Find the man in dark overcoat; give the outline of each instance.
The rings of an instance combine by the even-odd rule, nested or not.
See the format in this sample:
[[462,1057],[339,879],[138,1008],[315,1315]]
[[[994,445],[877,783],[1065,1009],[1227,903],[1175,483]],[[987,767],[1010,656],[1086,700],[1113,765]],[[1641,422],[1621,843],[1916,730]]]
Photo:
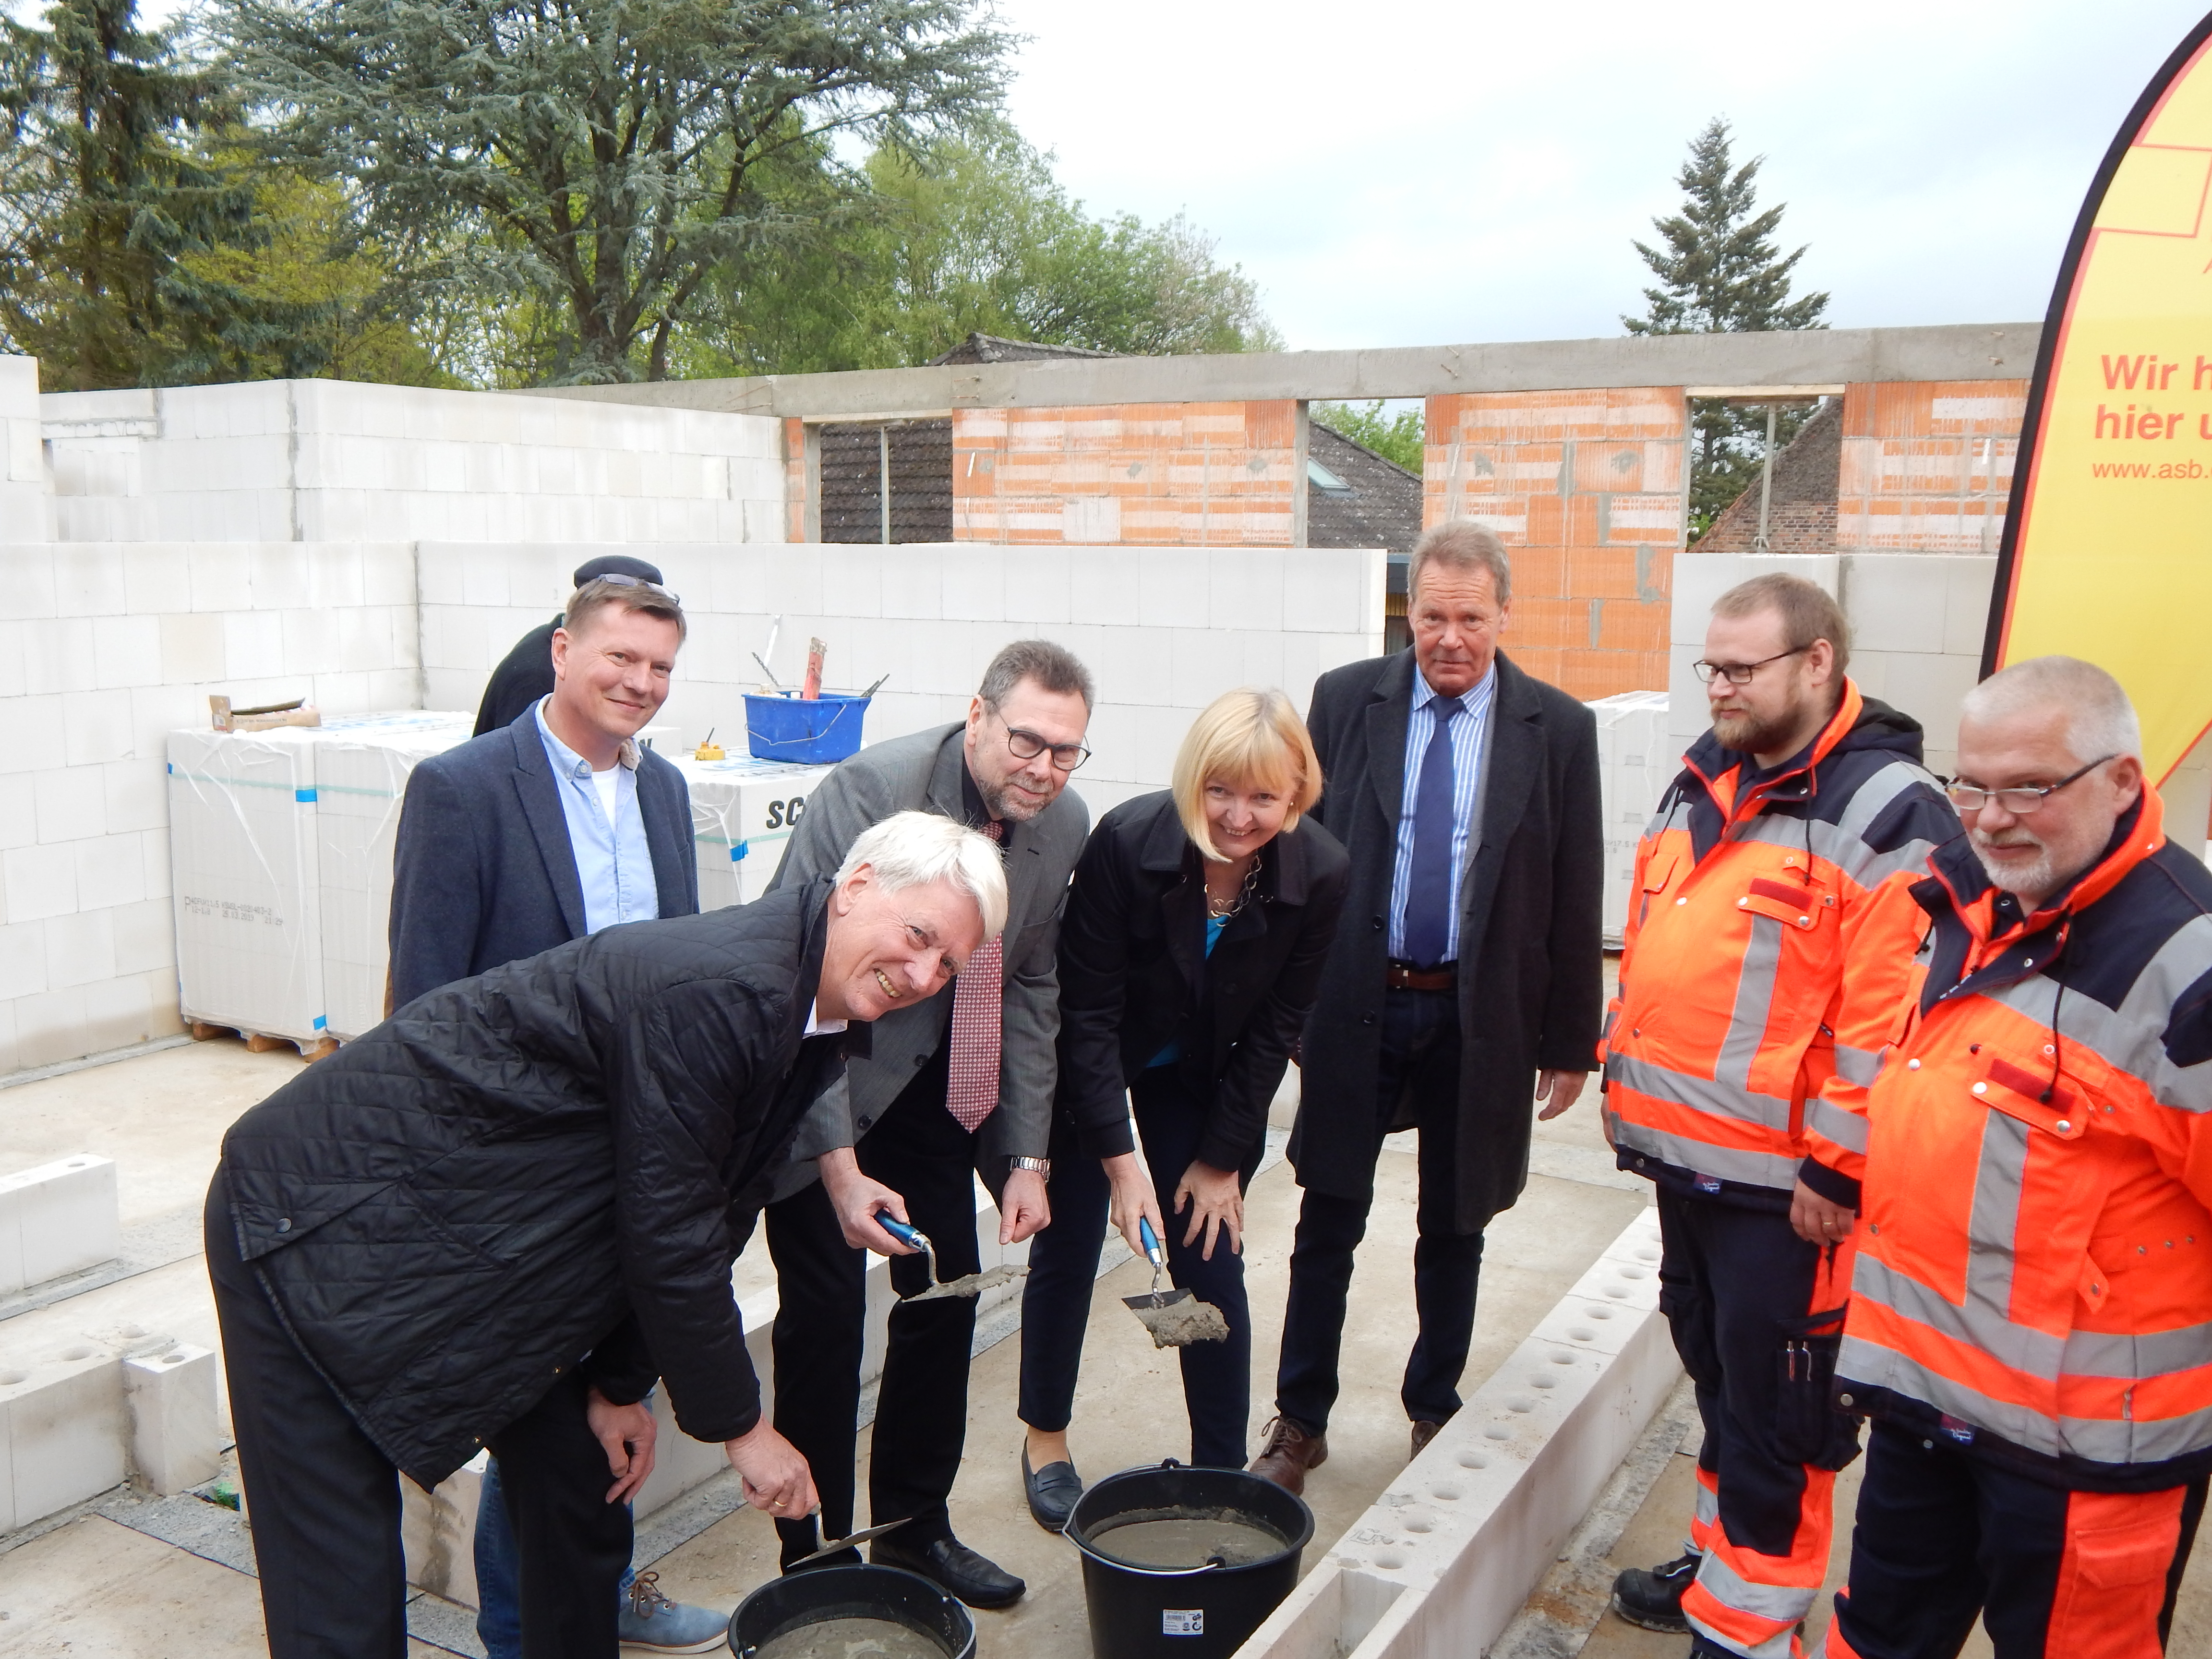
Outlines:
[[1462,1404],[1456,1388],[1470,1346],[1484,1229],[1526,1184],[1534,1093],[1553,1117],[1574,1103],[1593,1064],[1601,1022],[1601,830],[1595,720],[1583,704],[1521,671],[1497,649],[1510,611],[1510,564],[1502,544],[1486,528],[1458,520],[1427,531],[1414,548],[1408,588],[1412,649],[1331,671],[1316,682],[1308,721],[1327,784],[1316,816],[1350,851],[1352,884],[1303,1046],[1301,1103],[1288,1153],[1304,1191],[1294,1245],[1274,1421],[1254,1469],[1295,1492],[1323,1460],[1354,1251],[1364,1235],[1382,1137],[1395,1129],[1418,1127],[1419,1194],[1414,1273],[1419,1330],[1401,1389],[1415,1455]]
[[805,1109],[842,1078],[848,1027],[937,993],[1004,923],[1006,886],[995,847],[949,819],[917,811],[888,818],[856,841],[840,867],[740,908],[617,927],[433,991],[291,1082],[232,1126],[208,1197],[206,1243],[272,1659],[394,1659],[406,1649],[399,1473],[428,1490],[488,1445],[501,1463],[520,1551],[524,1659],[614,1659],[617,1583],[632,1547],[627,1499],[652,1470],[653,1417],[639,1402],[660,1373],[683,1431],[724,1448],[750,1501],[772,1514],[806,1514],[815,1497],[805,1459],[765,1420],[729,1275]]

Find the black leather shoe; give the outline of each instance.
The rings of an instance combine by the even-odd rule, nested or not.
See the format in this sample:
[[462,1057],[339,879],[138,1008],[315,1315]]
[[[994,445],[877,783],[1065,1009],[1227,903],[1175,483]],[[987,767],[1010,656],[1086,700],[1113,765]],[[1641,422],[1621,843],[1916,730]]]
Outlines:
[[872,1564],[904,1570],[928,1578],[971,1607],[991,1609],[1009,1606],[1025,1594],[1026,1583],[952,1537],[944,1537],[920,1546],[902,1547],[885,1537],[870,1544],[870,1559]]
[[1085,1488],[1073,1462],[1064,1461],[1048,1464],[1040,1471],[1031,1472],[1024,1448],[1022,1456],[1022,1468],[1029,1510],[1038,1525],[1051,1533],[1063,1532],[1075,1504]]
[[1613,1607],[1617,1614],[1629,1623],[1654,1631],[1686,1633],[1690,1626],[1681,1610],[1682,1596],[1695,1578],[1703,1556],[1692,1550],[1672,1561],[1652,1569],[1632,1568],[1617,1576],[1613,1587]]

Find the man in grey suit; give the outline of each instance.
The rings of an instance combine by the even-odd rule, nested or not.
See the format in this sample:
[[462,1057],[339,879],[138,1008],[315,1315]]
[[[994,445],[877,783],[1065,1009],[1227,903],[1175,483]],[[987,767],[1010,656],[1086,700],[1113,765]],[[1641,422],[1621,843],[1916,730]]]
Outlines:
[[[881,1018],[868,1056],[849,1060],[843,1093],[826,1096],[793,1154],[817,1159],[821,1177],[768,1206],[767,1235],[778,1273],[781,1308],[774,1332],[776,1428],[805,1455],[817,1482],[822,1524],[836,1537],[851,1532],[866,1249],[890,1256],[893,1288],[906,1297],[939,1280],[979,1272],[972,1179],[979,1172],[1000,1204],[1001,1243],[1024,1241],[1048,1222],[1046,1182],[1058,1028],[1056,941],[1069,878],[1089,830],[1087,808],[1064,787],[1081,761],[1093,694],[1091,676],[1067,650],[1044,641],[1020,641],[1001,649],[987,671],[964,721],[878,744],[843,762],[811,795],[775,880],[780,889],[835,870],[858,835],[891,813],[916,808],[942,813],[992,836],[1006,860],[1009,907],[1001,943],[976,953],[951,988]],[[894,1308],[872,1438],[869,1498],[873,1521],[911,1520],[871,1547],[872,1559],[928,1576],[973,1607],[1005,1607],[1026,1587],[953,1536],[946,1503],[963,1455],[975,1300],[943,1298]],[[818,1547],[814,1519],[778,1522],[785,1565]],[[884,1211],[919,1228],[934,1243],[935,1261],[915,1255],[877,1223]]]

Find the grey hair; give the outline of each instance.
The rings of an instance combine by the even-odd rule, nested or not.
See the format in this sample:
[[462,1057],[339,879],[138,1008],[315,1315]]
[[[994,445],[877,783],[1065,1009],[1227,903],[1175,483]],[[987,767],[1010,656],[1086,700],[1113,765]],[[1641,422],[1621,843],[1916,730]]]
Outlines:
[[987,705],[996,709],[1023,680],[1033,681],[1042,691],[1056,695],[1080,695],[1088,713],[1095,705],[1095,689],[1091,673],[1072,652],[1051,641],[1028,638],[1012,642],[1000,649],[987,668],[977,694]]
[[1461,572],[1486,571],[1492,576],[1496,599],[1501,604],[1509,603],[1511,596],[1511,564],[1504,544],[1494,532],[1469,520],[1458,519],[1432,526],[1421,534],[1412,550],[1407,586],[1408,598],[1417,592],[1423,570],[1432,563]]
[[2137,714],[2120,683],[2105,669],[2085,660],[2064,655],[2047,655],[2013,664],[1979,683],[1961,700],[1961,719],[1992,720],[2055,707],[2069,713],[2068,744],[2077,762],[2086,764],[2112,754],[2142,758],[2141,729]]
[[999,848],[989,839],[946,817],[918,810],[893,814],[870,827],[854,841],[836,873],[841,885],[865,866],[887,893],[948,880],[976,902],[987,940],[1003,931],[1008,907],[1007,889]]

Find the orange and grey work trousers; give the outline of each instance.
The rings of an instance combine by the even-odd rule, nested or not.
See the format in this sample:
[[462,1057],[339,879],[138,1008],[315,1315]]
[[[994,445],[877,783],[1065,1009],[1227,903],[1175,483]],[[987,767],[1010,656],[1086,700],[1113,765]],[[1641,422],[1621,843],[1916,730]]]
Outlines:
[[1691,1540],[1705,1557],[1681,1606],[1692,1630],[1708,1644],[1753,1659],[1782,1659],[1802,1651],[1796,1628],[1811,1610],[1825,1575],[1832,1543],[1833,1474],[1857,1455],[1857,1421],[1831,1408],[1830,1385],[1852,1261],[1852,1245],[1813,1246],[1796,1237],[1786,1215],[1662,1188],[1658,1197],[1663,1240],[1661,1306],[1694,1389],[1705,1430]]
[[2119,1494],[2071,1491],[2041,1483],[2011,1467],[1975,1455],[1938,1430],[1926,1437],[1895,1422],[1878,1422],[1872,1431],[1853,1534],[1848,1587],[1836,1595],[1836,1615],[1825,1641],[1826,1659],[1953,1659],[1981,1616],[1999,1659],[2157,1659],[2163,1653],[2179,1589],[2206,1498],[2207,1480],[2151,1492]]

